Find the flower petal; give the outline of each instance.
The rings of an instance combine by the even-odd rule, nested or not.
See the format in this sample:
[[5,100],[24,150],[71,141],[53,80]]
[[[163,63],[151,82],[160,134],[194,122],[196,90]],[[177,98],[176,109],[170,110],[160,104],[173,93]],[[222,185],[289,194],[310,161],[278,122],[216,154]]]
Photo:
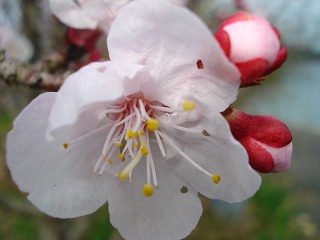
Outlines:
[[51,10],[56,17],[65,24],[70,27],[81,29],[94,29],[99,28],[106,33],[108,32],[113,21],[119,9],[130,0],[91,0],[50,0],[50,4]]
[[[106,202],[107,198],[106,184],[108,176],[100,176],[93,172],[93,165],[98,158],[102,147],[105,132],[98,133],[86,139],[86,141],[79,141],[66,149],[58,142],[49,142],[45,140],[45,130],[47,126],[49,114],[57,95],[56,93],[46,93],[41,95],[31,102],[21,113],[14,122],[14,129],[8,134],[7,141],[7,162],[12,176],[21,191],[29,193],[28,199],[43,212],[55,217],[66,218],[82,216],[93,212]],[[89,145],[87,141],[91,141]]]
[[[49,118],[49,133],[56,137],[62,132],[62,128],[66,135],[70,129],[64,128],[67,126],[72,126],[76,122],[80,115],[86,108],[101,107],[101,104],[106,104],[114,102],[120,99],[122,97],[134,93],[139,90],[140,81],[143,81],[145,77],[143,70],[143,66],[130,64],[122,65],[115,62],[97,62],[87,65],[68,77],[58,92],[52,111]],[[129,81],[135,77],[136,81]],[[54,131],[59,130],[60,127],[60,131]]]
[[[108,198],[111,223],[116,227],[125,239],[136,240],[147,239],[160,240],[181,239],[187,236],[195,227],[202,213],[201,203],[195,190],[171,170],[163,166],[161,162],[155,160],[155,163],[159,185],[159,189],[155,189],[152,197],[146,197],[143,193],[142,188],[146,181],[146,173],[145,164],[140,162],[133,172],[133,182],[124,182],[116,178],[110,183],[110,193]],[[162,155],[160,153],[154,154],[155,155]],[[187,192],[182,191],[187,189]]]
[[[211,177],[205,174],[196,168],[176,153],[175,154],[169,153],[172,159],[168,160],[167,164],[176,170],[178,174],[191,184],[197,191],[206,196],[213,199],[219,199],[228,202],[238,202],[246,199],[250,197],[259,189],[261,182],[261,178],[250,166],[248,162],[248,156],[243,146],[232,137],[226,120],[219,114],[209,113],[208,118],[204,118],[196,123],[188,123],[189,132],[170,128],[170,125],[165,126],[167,134],[181,150],[197,164],[211,174],[220,175],[221,180],[218,184],[214,184]],[[204,129],[206,132],[201,133]]]
[[[248,19],[244,20],[236,21],[236,19],[234,23],[227,24],[222,29],[227,32],[231,43],[230,48],[230,58],[234,63],[238,63],[245,62],[255,59],[262,59],[266,60],[269,66],[274,62],[279,51],[280,47],[280,42],[278,37],[269,22],[265,19],[261,17],[245,13],[239,13],[239,15],[243,14]],[[234,15],[235,18],[238,15]]]
[[[51,10],[56,17],[65,24],[71,27],[81,29],[96,29],[98,25],[98,21],[96,19],[92,19],[86,12],[84,7],[79,5],[83,5],[82,1],[81,0],[79,4],[78,1],[70,0],[50,0],[50,4]],[[100,2],[100,5],[102,5],[101,1],[96,1],[97,3]],[[101,10],[101,6],[100,7]]]
[[176,104],[176,96],[180,94],[192,94],[218,111],[222,111],[236,99],[240,82],[240,76],[238,70],[229,61],[209,30],[201,20],[188,10],[165,1],[136,0],[128,4],[121,9],[110,30],[108,40],[110,59],[145,65],[150,69],[152,77],[144,86],[142,90],[146,98],[150,100],[155,100],[169,106]]

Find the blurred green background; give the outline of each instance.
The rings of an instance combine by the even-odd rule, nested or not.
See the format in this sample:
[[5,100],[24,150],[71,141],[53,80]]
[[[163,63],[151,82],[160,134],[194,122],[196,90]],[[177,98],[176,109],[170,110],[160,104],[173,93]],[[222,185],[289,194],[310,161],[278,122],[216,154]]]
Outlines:
[[[230,239],[271,240],[288,239],[293,240],[310,239],[320,239],[320,179],[319,175],[320,165],[320,61],[319,52],[307,46],[311,44],[309,40],[301,49],[289,44],[289,59],[281,69],[269,76],[262,86],[242,89],[236,107],[251,114],[259,114],[274,115],[289,126],[292,132],[294,148],[291,168],[287,173],[262,175],[263,181],[261,188],[254,197],[240,204],[229,204],[202,198],[204,213],[197,227],[186,239],[191,240],[226,240]],[[41,92],[19,86],[8,86],[0,81],[0,240],[83,240],[87,239],[96,240],[113,240],[122,239],[118,233],[111,225],[109,221],[107,206],[100,208],[97,212],[85,217],[74,219],[62,220],[49,217],[40,212],[28,202],[25,195],[20,192],[12,181],[5,160],[5,140],[7,132],[11,130],[13,120],[21,110],[33,98]],[[48,50],[48,46],[53,46],[61,44],[55,40],[61,38],[64,30],[56,26],[49,27],[46,31],[50,31],[54,37],[43,45],[39,43],[41,39],[45,42],[44,31],[35,27],[37,13],[40,14],[39,1],[33,0],[25,4],[22,12],[26,25],[22,29],[32,42],[37,42],[35,59]],[[189,5],[199,14],[203,13],[204,19],[214,30],[217,12],[221,7],[225,14],[226,9],[232,11],[226,4],[223,9],[218,3],[212,8],[211,16],[203,5],[193,1]]]

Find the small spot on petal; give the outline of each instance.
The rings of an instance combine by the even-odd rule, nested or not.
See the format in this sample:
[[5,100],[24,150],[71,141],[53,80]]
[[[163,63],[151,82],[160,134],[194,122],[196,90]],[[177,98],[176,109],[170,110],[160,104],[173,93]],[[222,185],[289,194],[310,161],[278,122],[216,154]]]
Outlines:
[[188,188],[185,186],[183,186],[180,190],[181,193],[187,193],[188,192]]
[[66,150],[69,146],[69,144],[68,143],[64,143],[63,146]]
[[205,130],[203,130],[202,133],[204,136],[209,137],[211,135]]
[[204,69],[204,65],[202,61],[202,60],[199,59],[197,62],[197,65],[198,69]]

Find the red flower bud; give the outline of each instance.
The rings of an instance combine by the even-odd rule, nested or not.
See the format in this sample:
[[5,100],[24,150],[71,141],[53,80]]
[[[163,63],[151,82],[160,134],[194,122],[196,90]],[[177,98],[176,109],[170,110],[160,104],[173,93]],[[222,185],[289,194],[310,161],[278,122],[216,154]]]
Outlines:
[[73,64],[72,69],[76,70],[85,65],[89,63],[101,60],[102,56],[100,50],[95,47],[102,34],[101,30],[80,29],[68,28],[66,35],[66,41],[68,48],[66,55],[66,61]]
[[291,165],[292,147],[292,135],[286,125],[274,117],[272,116],[258,115],[252,116],[238,110],[228,108],[223,114],[229,123],[233,136],[244,146],[248,153],[250,165],[256,170],[263,173],[287,171]]
[[215,34],[215,36],[227,56],[238,68],[241,73],[241,87],[256,85],[260,83],[263,79],[263,77],[269,74],[281,66],[287,58],[287,51],[285,47],[281,46],[280,41],[280,32],[275,28],[264,18],[244,12],[240,12],[225,20],[218,29]]
[[84,49],[88,52],[93,50],[96,48],[96,44],[97,42],[100,38],[102,34],[103,33],[99,30],[81,29],[68,28],[66,37],[68,42],[78,47],[82,47]]

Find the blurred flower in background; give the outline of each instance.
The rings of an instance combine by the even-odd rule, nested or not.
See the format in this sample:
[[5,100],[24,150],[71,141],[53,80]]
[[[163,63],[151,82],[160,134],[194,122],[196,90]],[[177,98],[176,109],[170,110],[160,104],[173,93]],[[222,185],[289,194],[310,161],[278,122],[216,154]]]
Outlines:
[[[80,29],[93,29],[91,30],[99,29],[107,34],[109,31],[112,23],[117,15],[120,8],[130,2],[130,0],[49,0],[51,9],[53,14],[62,22],[68,26],[73,28]],[[168,0],[178,5],[185,5],[186,0]]]
[[20,6],[18,0],[7,1],[1,0],[0,3],[0,49],[6,50],[7,56],[18,60],[24,61],[28,60],[32,57],[33,51],[33,47],[31,43],[21,32],[22,28],[21,23],[22,25],[22,14]]

